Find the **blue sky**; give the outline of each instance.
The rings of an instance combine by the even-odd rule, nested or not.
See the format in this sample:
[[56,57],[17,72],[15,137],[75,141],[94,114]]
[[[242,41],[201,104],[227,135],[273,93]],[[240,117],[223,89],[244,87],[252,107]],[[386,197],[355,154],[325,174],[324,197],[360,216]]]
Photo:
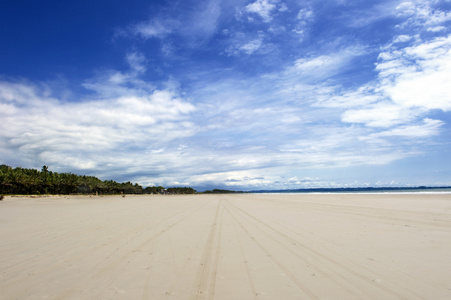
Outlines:
[[218,0],[204,1],[141,1],[137,0],[55,1],[7,0],[0,3],[0,163],[40,169],[45,163],[52,171],[94,175],[104,179],[138,182],[143,185],[190,186],[198,189],[225,188],[238,190],[362,186],[451,185],[451,0],[363,1]]

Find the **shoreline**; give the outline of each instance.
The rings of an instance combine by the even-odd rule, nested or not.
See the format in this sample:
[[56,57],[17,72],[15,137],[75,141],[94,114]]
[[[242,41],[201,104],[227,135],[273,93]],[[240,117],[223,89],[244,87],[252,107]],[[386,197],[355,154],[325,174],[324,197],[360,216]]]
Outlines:
[[422,191],[414,192],[416,191],[406,192],[389,191],[371,192],[362,192],[358,191],[360,192],[295,192],[291,193],[289,192],[285,193],[285,192],[254,193],[249,193],[252,194],[265,194],[272,195],[270,194],[277,195],[304,195],[308,194],[317,195],[327,194],[334,195],[353,195],[357,194],[368,195],[385,195],[383,194],[391,195],[389,194],[398,195],[412,195],[421,194],[426,195],[430,194],[433,195],[438,194],[447,195],[451,195],[451,191]]
[[[432,194],[440,194],[447,195],[451,194],[451,188],[444,190],[426,190],[422,189],[414,190],[408,190],[404,191],[400,190],[362,191],[345,191],[317,192],[313,191],[311,192],[307,191],[293,192],[246,192],[224,193],[206,193],[200,192],[193,195],[209,195],[213,196],[228,195],[303,195],[307,194],[318,195],[326,194],[337,195],[352,195],[356,194],[369,195],[381,195],[388,194],[401,195],[405,194],[408,195],[425,194],[423,195]],[[14,194],[12,195],[4,194],[3,197],[18,198],[22,197],[33,198],[56,197],[115,197],[119,196],[124,197],[134,197],[138,196],[142,197],[165,196],[191,196],[194,194],[96,194],[58,194],[24,195]]]

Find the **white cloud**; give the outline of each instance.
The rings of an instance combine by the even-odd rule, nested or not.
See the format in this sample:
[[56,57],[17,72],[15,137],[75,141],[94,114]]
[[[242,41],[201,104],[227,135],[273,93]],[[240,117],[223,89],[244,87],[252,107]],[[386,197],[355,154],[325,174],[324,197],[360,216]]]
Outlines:
[[397,16],[403,17],[407,16],[409,17],[415,14],[416,10],[416,7],[414,3],[412,2],[406,1],[404,2],[403,2],[396,7],[397,12]]
[[180,28],[180,33],[186,37],[191,40],[200,40],[207,39],[214,34],[217,30],[217,24],[222,12],[220,7],[221,1],[219,0],[211,0],[204,2],[199,2],[199,6],[194,6],[193,9],[186,14],[186,18],[183,22],[184,26]]
[[302,21],[305,22],[310,21],[314,16],[313,10],[310,8],[303,8],[298,12],[297,19]]
[[239,47],[239,50],[249,55],[250,55],[256,51],[260,48],[262,44],[262,40],[260,39],[256,39],[251,41],[250,41]]
[[[346,109],[341,115],[341,121],[348,123],[358,123],[366,126],[386,128],[394,126],[402,126],[387,132],[402,132],[407,128],[418,128],[409,126],[430,111],[436,109],[451,111],[451,36],[438,37],[422,40],[419,35],[399,34],[393,38],[392,42],[382,48],[375,69],[378,73],[376,79],[354,91],[345,91],[336,96],[336,90],[330,94],[318,98],[317,105],[324,107],[341,107]],[[410,1],[399,6],[404,10],[403,15],[409,15],[409,22],[419,24],[429,24],[424,15],[424,10],[418,18],[418,7]],[[419,137],[425,132],[433,134],[434,130],[428,131],[418,130],[417,133]],[[430,13],[434,14],[427,5],[421,7]],[[411,130],[411,136],[415,135],[415,130]],[[385,134],[378,137],[386,137],[389,135]]]
[[[397,6],[400,1],[390,1],[386,1],[368,2],[369,7],[368,8],[357,13],[353,12],[346,16],[345,22],[347,22],[347,25],[351,27],[358,27],[356,28],[364,27],[379,21],[389,18],[393,17],[395,11]],[[398,10],[407,14],[409,13],[405,10]]]
[[155,87],[150,83],[139,78],[146,72],[147,68],[146,64],[147,60],[143,54],[135,51],[127,54],[125,58],[130,67],[129,71],[106,70],[99,71],[95,77],[84,82],[82,86],[87,89],[95,92],[97,98],[106,99],[116,97],[120,97],[124,95],[130,95],[139,96],[146,95],[155,90]]
[[109,163],[121,156],[119,153],[130,151],[129,156],[151,144],[157,147],[177,139],[192,136],[197,130],[195,125],[187,119],[188,115],[195,111],[195,107],[169,90],[156,90],[145,96],[124,95],[120,97],[92,101],[66,102],[42,94],[42,88],[33,84],[2,81],[0,85],[0,104],[9,109],[0,111],[0,139],[5,151],[11,152],[9,156],[20,156],[23,162],[43,163],[78,169],[91,168]]
[[342,63],[342,57],[339,55],[322,55],[317,57],[309,59],[305,58],[296,60],[295,65],[294,65],[297,70],[304,72],[309,72],[320,69],[328,69],[337,64]]
[[435,32],[446,31],[447,28],[444,26],[434,26],[436,27],[431,27],[427,28],[427,31],[431,32]]
[[444,123],[441,121],[427,118],[423,120],[423,124],[415,125],[410,125],[400,126],[393,129],[387,131],[383,131],[375,134],[370,135],[368,138],[370,139],[382,137],[395,137],[418,138],[428,138],[435,135],[439,134],[439,129]]
[[443,23],[451,20],[451,13],[434,7],[439,1],[415,0],[417,1],[407,1],[403,2],[396,7],[398,17],[408,18],[404,22],[397,26],[399,28],[412,28],[416,27],[423,28],[427,30],[432,31],[438,26]]
[[131,52],[127,54],[126,59],[130,66],[132,70],[133,70],[138,73],[144,73],[146,70],[147,69],[145,65],[146,59],[144,55],[138,52]]
[[365,108],[359,109],[352,109],[345,111],[342,115],[342,121],[349,123],[362,123],[367,126],[374,127],[388,127],[410,121],[413,117],[412,112],[399,105],[395,105],[389,102],[381,102]]
[[392,52],[390,57],[385,57],[388,59],[381,59],[377,69],[382,71],[381,76],[388,79],[380,89],[396,103],[408,108],[415,107],[422,107],[428,109],[440,109],[444,111],[451,111],[451,36],[438,38],[409,47]]
[[[296,78],[286,77],[283,72],[271,77],[266,77],[253,83],[236,81],[227,88],[223,87],[216,93],[208,92],[208,102],[212,104],[211,99],[217,100],[217,107],[209,107],[210,114],[203,115],[207,124],[216,124],[209,128],[206,140],[215,141],[208,144],[213,153],[220,151],[225,162],[233,162],[230,171],[236,169],[257,170],[268,179],[273,174],[282,170],[297,168],[323,168],[375,164],[386,164],[415,154],[394,144],[384,147],[359,139],[378,130],[374,127],[349,125],[341,123],[339,111],[349,107],[344,99],[341,107],[329,107],[321,106],[316,109],[309,106],[310,99],[315,99],[321,91],[320,86],[312,87],[306,86],[297,90],[293,87]],[[252,149],[244,149],[242,145],[255,145]],[[218,171],[225,169],[217,165],[218,159],[214,161]],[[379,101],[368,96],[367,102]],[[271,100],[277,98],[277,103]],[[363,124],[368,121],[363,119]],[[334,91],[328,90],[328,94]]]
[[257,36],[252,36],[250,37],[242,33],[237,33],[232,36],[231,41],[231,45],[224,51],[230,56],[235,56],[239,55],[243,53],[247,55],[251,55],[258,52],[265,47],[264,41],[265,35],[260,31]]
[[244,10],[247,12],[252,13],[258,14],[263,20],[265,22],[270,22],[272,19],[272,11],[276,10],[277,6],[276,5],[273,1],[269,0],[256,0],[256,1],[252,3],[247,5]]
[[209,40],[217,31],[217,24],[222,12],[220,0],[210,0],[188,5],[182,10],[172,10],[168,12],[152,16],[147,20],[135,24],[130,26],[126,29],[119,30],[117,34],[119,36],[129,35],[140,37],[144,39],[156,38],[161,39],[163,43],[161,49],[164,55],[168,56],[173,53],[176,45],[173,41],[177,40],[178,47],[186,47],[195,48]]
[[297,34],[298,34],[302,41],[308,31],[308,25],[313,22],[314,18],[314,11],[310,8],[303,8],[298,12],[297,17],[297,21],[295,27],[291,31]]
[[290,76],[291,77],[298,82],[301,77],[304,83],[313,82],[326,79],[334,76],[344,71],[351,66],[352,60],[361,55],[366,53],[365,47],[356,46],[352,46],[342,49],[338,49],[333,53],[329,53],[316,56],[297,59],[292,66],[287,68],[284,72],[287,80]]
[[287,5],[285,3],[281,3],[278,10],[280,12],[285,12],[289,10]]
[[318,93],[317,99],[313,106],[335,108],[342,108],[367,107],[384,99],[372,88],[368,86],[363,86],[355,91],[347,91],[342,94],[335,89],[324,89],[323,93]]
[[134,35],[138,35],[145,39],[154,38],[162,38],[166,36],[172,32],[179,27],[179,22],[171,19],[160,19],[156,18],[148,21],[139,23],[131,27],[131,31]]
[[394,38],[393,43],[401,43],[410,41],[412,38],[411,36],[407,35],[399,35]]

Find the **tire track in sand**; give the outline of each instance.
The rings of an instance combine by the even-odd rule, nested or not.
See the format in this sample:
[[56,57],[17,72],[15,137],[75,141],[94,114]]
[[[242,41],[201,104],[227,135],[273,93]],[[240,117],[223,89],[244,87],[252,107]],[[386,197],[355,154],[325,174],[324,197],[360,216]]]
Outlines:
[[[153,225],[149,228],[130,239],[128,243],[121,246],[121,248],[131,248],[129,249],[122,249],[123,254],[117,256],[112,258],[120,249],[119,248],[115,249],[112,253],[97,263],[92,269],[97,271],[85,278],[77,285],[80,286],[84,286],[84,284],[93,280],[104,277],[108,273],[116,275],[114,276],[108,276],[108,280],[104,281],[102,285],[104,288],[98,292],[96,298],[100,299],[103,293],[111,283],[115,281],[121,274],[118,269],[123,270],[126,266],[120,264],[123,262],[129,257],[134,255],[140,252],[142,248],[152,243],[156,239],[167,233],[171,229],[176,226],[196,212],[209,204],[209,202],[207,202],[190,209],[185,210],[170,218]],[[60,299],[70,298],[77,290],[72,289],[65,291],[54,297]],[[154,233],[143,241],[134,246],[130,246],[132,242],[153,229]],[[154,226],[159,226],[164,225],[159,228]]]
[[[240,251],[244,265],[249,284],[253,296],[253,300],[258,299],[258,294],[253,278],[252,278],[250,269],[248,263],[248,259],[245,253],[242,240],[241,239],[238,230],[238,225],[236,221],[233,224]],[[233,217],[229,210],[226,208],[227,213],[233,218]]]
[[[411,294],[411,297],[406,297],[400,294],[397,289],[388,287],[378,284],[374,278],[369,277],[358,271],[357,269],[364,270],[366,274],[372,274],[371,270],[361,265],[356,265],[352,268],[330,257],[334,255],[328,255],[321,253],[315,249],[327,250],[319,245],[314,248],[308,246],[304,243],[291,237],[284,232],[275,228],[274,226],[268,225],[274,223],[274,220],[270,220],[269,222],[265,222],[246,211],[232,204],[228,201],[229,205],[238,211],[241,216],[250,220],[254,220],[249,223],[254,223],[254,227],[259,231],[273,240],[278,244],[283,245],[279,240],[269,233],[270,232],[275,233],[277,237],[280,237],[296,248],[300,248],[302,251],[315,258],[316,261],[325,261],[331,266],[335,265],[347,273],[373,287],[397,299],[421,298],[422,297],[410,290],[405,288],[405,291]],[[330,269],[329,272],[322,271],[316,267],[320,272],[325,273],[333,272],[345,282],[340,283],[335,280],[332,280],[344,288],[346,287],[342,284],[350,285],[350,281],[346,277],[335,271],[326,265],[322,265],[322,269]],[[315,243],[312,239],[306,236],[303,236],[298,232],[293,231],[287,228],[289,230],[295,235],[300,237],[304,240]],[[284,247],[296,256],[300,257],[299,253],[287,247]],[[357,286],[358,289],[363,289],[364,287]],[[257,222],[260,226],[255,225]],[[312,265],[312,261],[308,264]],[[269,231],[264,229],[263,228],[269,229]],[[347,287],[346,290],[350,291]]]
[[[48,243],[43,247],[32,250],[37,250],[47,257],[54,257],[59,259],[50,259],[46,265],[42,265],[38,257],[30,258],[26,261],[27,269],[32,270],[37,270],[36,266],[39,265],[38,271],[30,272],[25,279],[29,281],[38,278],[42,278],[51,273],[60,270],[72,267],[76,261],[80,261],[86,258],[87,253],[91,255],[99,251],[104,251],[111,245],[123,240],[124,241],[106,254],[107,258],[113,255],[121,249],[128,246],[133,240],[146,233],[153,228],[162,224],[169,219],[149,224],[139,224],[129,229],[129,231],[134,232],[133,236],[125,238],[120,235],[110,235],[101,242],[92,240],[92,237],[71,240],[70,237],[83,237],[82,233],[90,228],[79,224],[83,223],[83,219],[71,217],[70,223],[65,222],[62,230],[60,224],[58,228],[60,232],[65,232],[64,228],[68,228],[68,233],[58,235],[59,241],[57,242]],[[116,224],[109,224],[109,233],[119,231],[124,225],[119,222]],[[8,279],[8,285],[16,285],[24,281],[23,275],[16,278]],[[19,263],[13,264],[5,267],[5,272],[19,268],[24,264],[24,260]],[[121,208],[121,214],[126,215],[131,208]],[[66,249],[76,249],[83,248],[83,251],[71,252]],[[107,213],[111,214],[116,213],[116,210],[110,209]],[[176,214],[173,218],[185,213],[185,211]],[[59,247],[64,242],[65,247]],[[102,225],[98,224],[94,230]],[[82,247],[89,244],[89,248]],[[72,225],[77,223],[77,226]]]
[[199,267],[196,274],[196,278],[191,292],[190,299],[213,299],[214,295],[218,265],[222,231],[222,219],[224,210],[221,199],[219,199],[215,215],[203,252]]
[[[237,217],[235,214],[233,214],[230,208],[225,208],[234,220],[246,235],[249,236],[253,243],[255,243],[266,256],[297,286],[302,292],[305,295],[310,299],[319,299],[317,295],[310,289],[303,284],[289,269],[285,266],[265,247],[256,239],[254,237],[246,227]],[[229,201],[226,202],[232,207],[233,207]]]

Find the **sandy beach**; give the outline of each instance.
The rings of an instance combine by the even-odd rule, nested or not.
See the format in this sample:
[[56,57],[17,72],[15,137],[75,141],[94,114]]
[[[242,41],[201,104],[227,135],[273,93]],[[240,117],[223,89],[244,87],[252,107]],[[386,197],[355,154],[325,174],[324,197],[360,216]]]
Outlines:
[[109,196],[105,197],[69,196],[33,198],[21,197],[7,197],[0,204],[0,299],[451,299],[451,194],[306,194],[288,195],[266,194],[244,194],[239,195],[145,196]]

